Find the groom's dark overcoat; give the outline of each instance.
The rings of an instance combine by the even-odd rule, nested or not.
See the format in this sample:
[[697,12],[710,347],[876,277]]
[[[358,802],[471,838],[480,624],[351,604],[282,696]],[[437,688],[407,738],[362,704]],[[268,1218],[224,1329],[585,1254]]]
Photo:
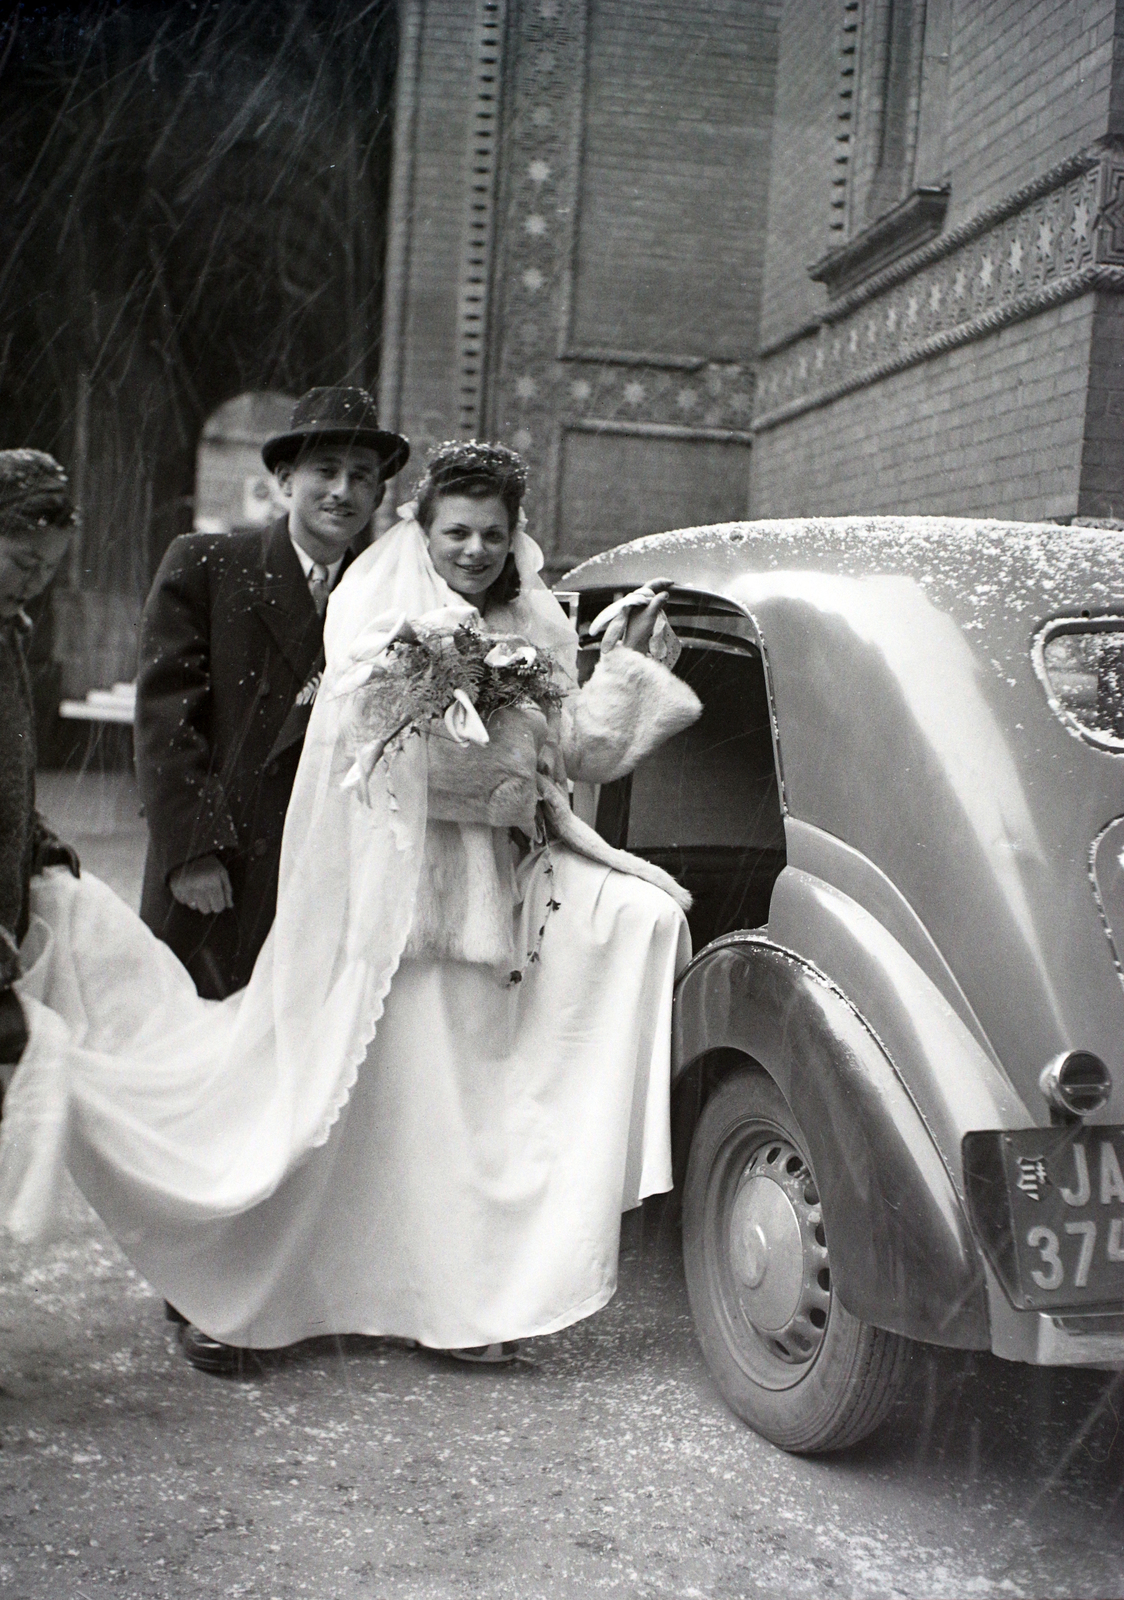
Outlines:
[[[282,830],[310,709],[295,703],[321,661],[323,627],[289,536],[286,518],[263,531],[184,535],[173,541],[158,570],[141,622],[135,736],[137,773],[150,835],[140,915],[186,964],[202,994],[217,998],[245,984],[274,918]],[[167,879],[181,865],[212,853],[225,864],[232,882],[234,907],[216,916],[199,914],[173,901]]]

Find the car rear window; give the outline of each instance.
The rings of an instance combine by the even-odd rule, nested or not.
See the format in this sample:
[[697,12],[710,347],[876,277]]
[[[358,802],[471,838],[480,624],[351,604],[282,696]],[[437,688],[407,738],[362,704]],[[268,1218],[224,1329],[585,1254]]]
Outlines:
[[1124,752],[1124,617],[1054,622],[1035,640],[1034,661],[1053,709],[1070,727],[1088,741],[1101,747]]

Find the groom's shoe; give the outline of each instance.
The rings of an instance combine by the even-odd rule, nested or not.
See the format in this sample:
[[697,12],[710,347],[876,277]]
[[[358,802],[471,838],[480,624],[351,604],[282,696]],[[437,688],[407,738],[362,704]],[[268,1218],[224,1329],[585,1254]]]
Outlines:
[[226,1344],[214,1339],[192,1324],[186,1322],[181,1331],[181,1341],[185,1356],[194,1367],[210,1374],[226,1376],[242,1376],[262,1371],[263,1364],[258,1351]]

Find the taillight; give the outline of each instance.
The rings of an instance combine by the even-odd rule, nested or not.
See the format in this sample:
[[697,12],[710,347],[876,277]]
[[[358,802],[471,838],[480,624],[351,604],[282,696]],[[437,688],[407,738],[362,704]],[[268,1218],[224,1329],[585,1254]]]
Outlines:
[[1040,1077],[1040,1087],[1048,1102],[1057,1109],[1071,1116],[1084,1117],[1094,1113],[1107,1103],[1112,1093],[1112,1081],[1105,1063],[1091,1052],[1076,1050],[1063,1053],[1047,1065]]

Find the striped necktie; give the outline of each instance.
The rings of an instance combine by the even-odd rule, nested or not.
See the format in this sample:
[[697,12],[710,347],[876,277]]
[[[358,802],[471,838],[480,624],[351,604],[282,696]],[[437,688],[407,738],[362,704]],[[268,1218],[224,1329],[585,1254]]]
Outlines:
[[320,616],[324,615],[328,601],[330,589],[330,578],[328,568],[322,564],[314,562],[309,573],[308,582],[309,591],[317,611]]

